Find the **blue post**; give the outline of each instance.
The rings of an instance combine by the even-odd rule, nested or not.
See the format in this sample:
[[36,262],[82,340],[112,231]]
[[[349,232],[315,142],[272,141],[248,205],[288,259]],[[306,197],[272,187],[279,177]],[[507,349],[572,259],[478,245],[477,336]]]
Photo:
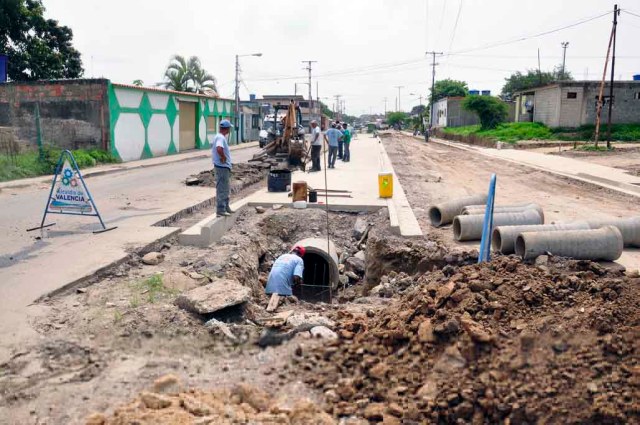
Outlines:
[[480,249],[478,260],[478,263],[490,261],[491,253],[491,240],[493,228],[493,217],[496,181],[496,175],[492,174],[490,182],[485,213]]

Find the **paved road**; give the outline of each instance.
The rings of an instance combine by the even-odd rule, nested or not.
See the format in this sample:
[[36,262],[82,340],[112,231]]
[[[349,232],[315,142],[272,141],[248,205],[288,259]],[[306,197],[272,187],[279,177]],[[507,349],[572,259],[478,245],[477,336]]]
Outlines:
[[[39,225],[50,186],[40,183],[24,188],[3,190],[0,195],[0,340],[7,338],[16,340],[21,336],[33,334],[27,323],[27,314],[38,314],[39,307],[26,307],[41,295],[88,275],[121,258],[133,249],[150,243],[171,233],[175,229],[152,226],[157,222],[181,210],[211,198],[215,193],[212,188],[186,187],[182,181],[188,176],[211,168],[210,159],[195,159],[155,167],[135,169],[88,178],[86,182],[108,226],[119,226],[115,230],[95,235],[91,232],[100,228],[97,218],[53,215],[47,217],[47,222],[56,221],[56,226],[40,231],[26,233],[25,229]],[[247,148],[232,152],[233,162],[245,162],[256,152],[257,148]],[[0,361],[7,354],[0,346]]]

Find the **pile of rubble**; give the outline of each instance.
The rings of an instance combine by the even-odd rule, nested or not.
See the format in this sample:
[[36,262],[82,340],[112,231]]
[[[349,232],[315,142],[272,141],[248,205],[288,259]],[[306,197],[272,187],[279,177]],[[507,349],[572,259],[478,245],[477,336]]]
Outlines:
[[136,399],[127,405],[117,408],[111,416],[95,413],[86,418],[86,425],[164,424],[176,424],[213,425],[256,423],[263,424],[303,424],[332,425],[336,422],[326,413],[320,410],[317,405],[309,401],[301,401],[290,407],[274,399],[265,392],[245,384],[240,384],[229,390],[208,391],[184,389],[176,377],[170,374],[157,380],[152,389],[140,393]]
[[551,259],[546,264],[527,265],[512,257],[500,257],[489,263],[463,267],[454,271],[439,271],[412,277],[402,273],[395,276],[407,290],[397,301],[376,314],[343,313],[337,322],[339,339],[315,350],[301,350],[294,360],[305,372],[305,381],[324,392],[329,412],[336,417],[354,416],[387,423],[455,423],[460,420],[472,423],[631,423],[640,421],[640,366],[637,340],[640,336],[639,278],[626,276],[620,271],[608,271],[594,262]]
[[[265,167],[260,164],[250,163],[239,163],[233,165],[233,169],[231,175],[231,192],[234,193],[249,185],[256,183],[264,179],[268,175],[269,168]],[[198,186],[215,187],[216,183],[215,176],[215,168],[213,168],[188,177],[184,183],[188,186]]]

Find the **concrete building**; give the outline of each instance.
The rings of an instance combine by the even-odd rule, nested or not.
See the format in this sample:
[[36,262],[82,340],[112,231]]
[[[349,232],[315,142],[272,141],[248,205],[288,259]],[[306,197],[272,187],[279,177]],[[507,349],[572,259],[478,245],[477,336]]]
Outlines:
[[110,151],[122,161],[128,161],[173,154],[192,149],[208,149],[221,119],[233,119],[234,104],[233,100],[191,93],[113,83],[107,79],[78,79],[0,84],[0,127],[11,127],[18,143],[27,147],[35,147],[37,142],[35,112],[37,106],[39,110],[43,143],[67,149],[88,148],[98,148]]
[[[540,122],[550,127],[576,127],[596,123],[596,108],[600,87],[600,81],[563,81],[541,87],[514,93],[515,106],[515,122]],[[612,123],[640,123],[640,81],[615,81],[613,89]],[[609,107],[609,90],[610,84],[606,82],[604,92],[604,105],[601,115],[601,119],[604,124],[608,121]]]
[[446,97],[433,103],[434,112],[432,115],[432,127],[457,127],[480,124],[480,120],[477,114],[466,110],[462,106],[463,97]]

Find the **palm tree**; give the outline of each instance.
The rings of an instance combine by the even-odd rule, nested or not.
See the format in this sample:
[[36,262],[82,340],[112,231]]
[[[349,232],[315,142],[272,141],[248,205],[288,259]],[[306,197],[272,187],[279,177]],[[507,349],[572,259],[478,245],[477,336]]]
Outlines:
[[189,59],[189,69],[191,76],[191,80],[193,87],[197,93],[203,93],[208,90],[212,90],[217,93],[216,78],[212,75],[202,68],[199,58],[194,56]]
[[141,79],[137,79],[135,80],[134,80],[132,84],[136,86],[140,87],[144,86],[144,84],[142,80]]
[[203,93],[210,90],[216,91],[216,78],[203,69],[199,58],[195,56],[190,57],[187,61],[184,56],[174,55],[170,63],[165,72],[165,79],[163,83],[164,87],[170,90]]
[[167,89],[178,91],[192,91],[189,86],[190,74],[187,62],[183,56],[178,55],[174,55],[171,60],[171,61],[166,70],[164,76],[165,80],[162,84]]

